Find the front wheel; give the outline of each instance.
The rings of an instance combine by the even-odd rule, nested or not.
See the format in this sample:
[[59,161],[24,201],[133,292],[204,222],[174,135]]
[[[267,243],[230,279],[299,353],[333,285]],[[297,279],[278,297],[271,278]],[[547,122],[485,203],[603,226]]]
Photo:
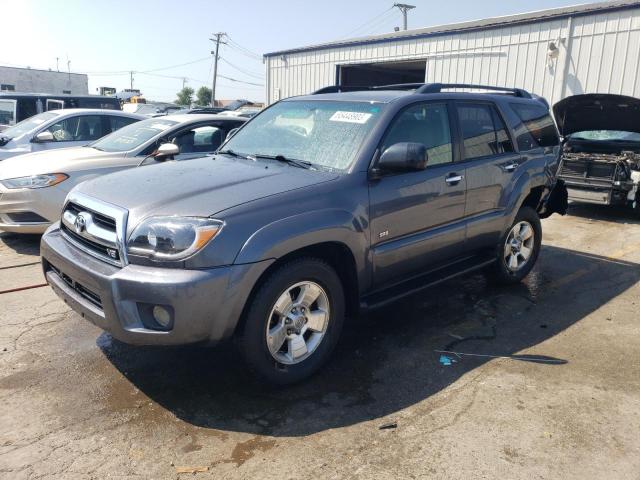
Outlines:
[[509,229],[503,235],[497,247],[494,269],[495,277],[500,283],[509,284],[517,283],[524,279],[534,266],[539,254],[541,246],[542,232],[540,220],[536,212],[530,207],[522,207],[518,212],[514,221]]
[[342,284],[334,269],[322,260],[311,258],[303,258],[285,264],[269,276],[262,284],[248,307],[240,340],[240,347],[247,364],[259,376],[274,384],[291,384],[310,376],[326,362],[338,341],[344,320],[345,302]]

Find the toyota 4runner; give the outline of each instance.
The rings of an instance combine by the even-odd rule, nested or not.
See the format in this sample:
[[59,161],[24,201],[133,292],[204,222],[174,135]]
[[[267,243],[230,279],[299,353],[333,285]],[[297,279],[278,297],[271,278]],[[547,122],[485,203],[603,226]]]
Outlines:
[[60,222],[51,226],[42,238],[42,261],[47,282],[73,309],[117,339],[130,344],[172,345],[215,342],[234,336],[250,368],[273,383],[292,383],[310,375],[328,359],[340,336],[344,319],[386,304],[457,275],[488,267],[500,282],[517,283],[531,271],[541,249],[541,218],[566,210],[566,188],[555,179],[560,142],[546,102],[522,90],[468,85],[414,84],[381,87],[329,87],[310,95],[283,100],[264,110],[229,138],[215,155],[186,162],[173,162],[109,175],[79,184],[67,197]]

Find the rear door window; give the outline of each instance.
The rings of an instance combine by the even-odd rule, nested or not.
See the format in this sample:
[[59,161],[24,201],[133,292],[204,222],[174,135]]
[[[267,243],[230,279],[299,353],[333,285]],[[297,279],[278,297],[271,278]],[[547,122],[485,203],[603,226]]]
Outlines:
[[503,121],[494,106],[490,104],[481,104],[461,103],[456,106],[463,143],[464,159],[472,159],[498,155],[505,153],[513,152],[513,145]]
[[526,151],[541,147],[551,147],[559,144],[559,139],[555,125],[548,109],[541,104],[530,103],[530,104],[513,103],[509,105],[523,123],[518,129],[516,140],[520,151]]

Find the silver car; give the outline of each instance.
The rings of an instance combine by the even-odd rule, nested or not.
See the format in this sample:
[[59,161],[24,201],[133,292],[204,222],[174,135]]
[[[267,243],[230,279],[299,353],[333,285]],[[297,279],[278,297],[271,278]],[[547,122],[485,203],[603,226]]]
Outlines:
[[85,145],[134,122],[147,118],[141,115],[112,110],[92,109],[64,109],[44,112],[31,117],[5,130],[0,133],[0,161],[12,157],[28,153],[59,148],[80,146]]
[[0,230],[18,233],[43,233],[50,224],[58,220],[65,197],[74,186],[83,181],[117,171],[168,158],[183,160],[204,156],[217,150],[231,130],[241,126],[247,119],[212,115],[188,114],[146,119],[124,127],[99,140],[85,146],[34,153],[23,155],[0,162]]

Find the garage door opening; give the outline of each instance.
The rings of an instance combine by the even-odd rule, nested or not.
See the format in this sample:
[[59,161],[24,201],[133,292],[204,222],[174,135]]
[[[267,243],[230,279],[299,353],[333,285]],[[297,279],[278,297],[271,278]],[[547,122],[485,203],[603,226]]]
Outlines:
[[426,76],[426,61],[414,61],[412,62],[395,62],[349,65],[340,66],[339,77],[339,84],[345,86],[368,86],[387,85],[405,83],[424,83]]

